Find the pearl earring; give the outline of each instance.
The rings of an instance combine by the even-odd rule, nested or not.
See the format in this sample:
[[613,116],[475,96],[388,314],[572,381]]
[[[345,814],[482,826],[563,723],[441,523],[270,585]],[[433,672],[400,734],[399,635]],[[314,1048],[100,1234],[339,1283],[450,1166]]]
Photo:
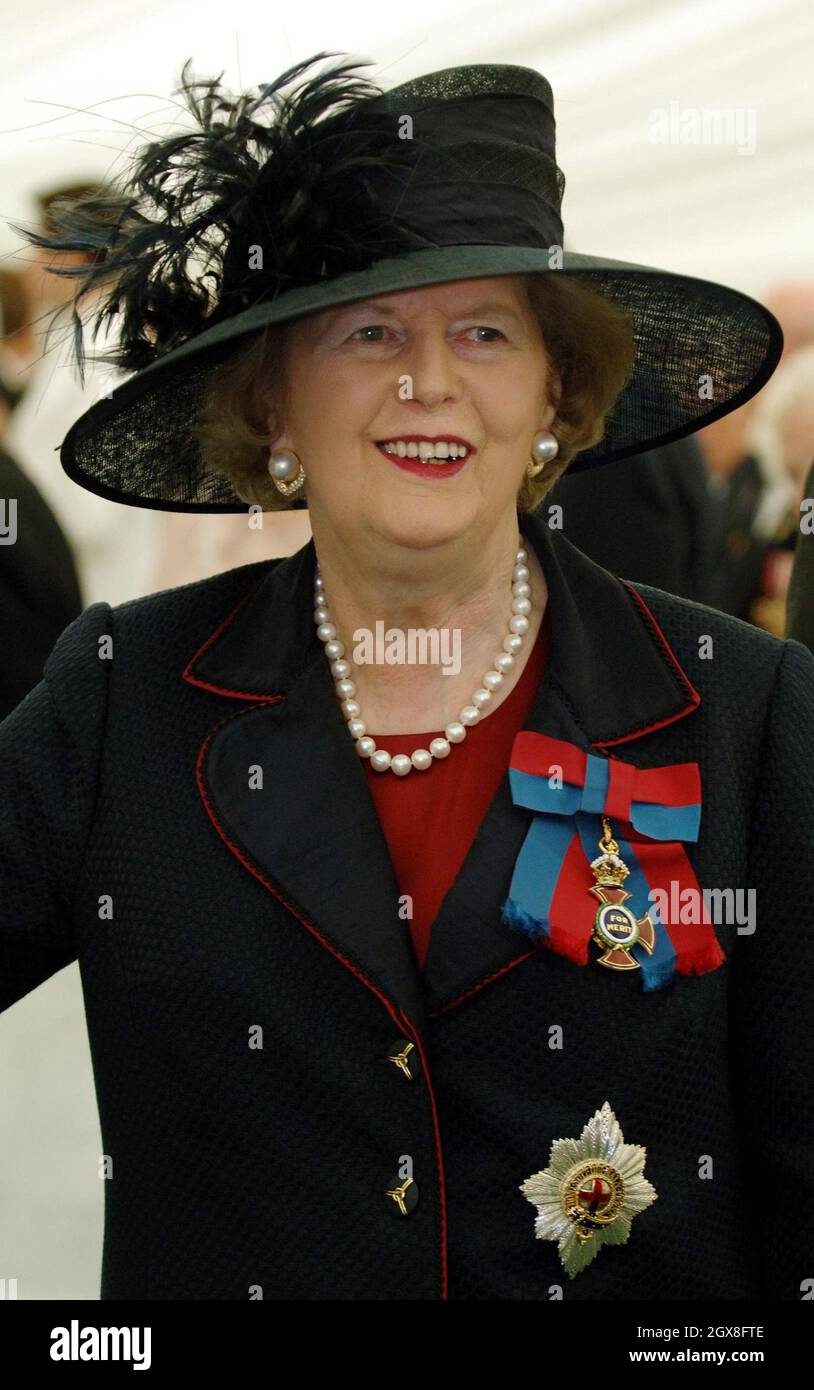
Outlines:
[[532,459],[527,466],[527,476],[534,479],[542,472],[546,465],[556,457],[559,451],[559,444],[555,436],[547,431],[539,431],[534,436],[531,449]]
[[298,456],[294,451],[284,448],[270,450],[267,468],[275,486],[283,496],[291,496],[302,487],[306,478],[305,470]]

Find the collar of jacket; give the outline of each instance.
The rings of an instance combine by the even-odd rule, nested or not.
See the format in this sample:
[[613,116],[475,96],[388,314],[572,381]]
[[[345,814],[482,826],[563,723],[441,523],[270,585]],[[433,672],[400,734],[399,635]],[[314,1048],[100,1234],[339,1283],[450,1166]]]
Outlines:
[[[350,738],[313,620],[314,543],[312,539],[294,556],[270,562],[246,595],[193,656],[182,674],[189,683],[242,704],[221,718],[204,740],[197,762],[198,785],[207,813],[229,850],[346,967],[376,993],[406,1036],[425,1033],[428,1016],[452,1007],[533,953],[499,916],[533,812],[513,806],[506,773],[434,923],[423,976],[416,966],[407,923],[399,914],[399,890],[364,769]],[[551,614],[551,643],[547,668],[523,727],[596,750],[626,743],[693,713],[701,700],[637,589],[598,566],[533,513],[520,516],[521,531],[538,555],[547,581]]]

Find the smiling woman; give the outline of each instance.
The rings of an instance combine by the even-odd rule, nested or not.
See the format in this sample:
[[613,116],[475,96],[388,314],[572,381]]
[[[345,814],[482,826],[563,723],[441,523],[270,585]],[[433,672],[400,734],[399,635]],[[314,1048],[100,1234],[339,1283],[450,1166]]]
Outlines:
[[[549,362],[561,381],[561,395],[551,427],[561,446],[555,464],[534,479],[525,475],[519,480],[518,509],[530,510],[539,504],[577,453],[601,440],[607,415],[630,376],[635,359],[635,341],[630,317],[623,308],[576,276],[533,275],[504,277],[511,284],[505,303],[520,299],[520,308],[533,312]],[[211,373],[206,400],[194,428],[205,467],[228,478],[244,501],[273,511],[290,508],[293,503],[274,487],[266,467],[269,447],[283,431],[288,373],[287,350],[294,331],[304,322],[297,319],[292,325],[268,326]],[[353,334],[354,322],[377,324],[377,313],[362,301],[343,309],[338,317]],[[336,312],[311,316],[310,335],[319,335],[321,324],[338,329]],[[494,357],[494,347],[484,344],[479,350],[484,361]],[[455,282],[459,290],[473,293],[473,281]],[[400,295],[393,295],[389,302],[397,320]],[[307,480],[296,501],[307,500]],[[490,288],[502,282],[490,279]],[[477,349],[468,360],[477,360]],[[375,343],[364,349],[369,355]]]
[[[149,144],[118,203],[67,214],[64,244],[103,245],[108,308],[123,317],[119,360],[135,374],[73,426],[61,457],[74,480],[129,505],[243,512],[247,526],[305,496],[313,537],[300,551],[121,605],[93,604],[60,637],[39,685],[0,727],[0,1008],[80,957],[106,1155],[116,1164],[107,1198],[102,1295],[111,1299],[595,1300],[799,1298],[811,1274],[814,878],[814,658],[804,648],[594,565],[533,508],[565,467],[595,470],[599,516],[619,458],[688,434],[758,391],[779,358],[779,329],[764,307],[722,285],[564,251],[551,86],[531,68],[483,64],[442,70],[375,95],[335,70],[295,85],[307,64],[234,101],[205,82],[193,132]],[[745,886],[757,889],[748,935],[730,906]],[[381,631],[383,660],[356,660],[356,644]],[[215,304],[189,269],[207,251]],[[455,668],[409,655],[454,648]]]

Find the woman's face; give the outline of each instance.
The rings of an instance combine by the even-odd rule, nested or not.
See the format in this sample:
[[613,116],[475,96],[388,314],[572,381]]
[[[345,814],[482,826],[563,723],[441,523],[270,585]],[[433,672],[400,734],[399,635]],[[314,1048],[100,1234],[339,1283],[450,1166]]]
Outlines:
[[[488,532],[500,518],[513,513],[536,431],[549,428],[556,411],[559,383],[551,369],[536,316],[527,299],[522,275],[452,282],[359,301],[298,320],[289,330],[287,403],[284,432],[273,443],[296,450],[306,470],[308,505],[316,524],[320,519],[347,538],[373,530],[391,542],[423,549],[466,533]],[[424,477],[399,466],[378,446],[383,442],[409,440],[411,436],[463,440],[471,446],[464,465],[452,475],[442,466]]]

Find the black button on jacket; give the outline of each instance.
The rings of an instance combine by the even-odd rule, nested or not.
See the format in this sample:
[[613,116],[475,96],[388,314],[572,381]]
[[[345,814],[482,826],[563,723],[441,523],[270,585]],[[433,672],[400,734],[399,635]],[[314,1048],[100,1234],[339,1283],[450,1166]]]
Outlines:
[[[505,777],[434,924],[424,975],[417,970],[385,842],[312,617],[313,542],[288,559],[262,562],[115,607],[94,603],[61,635],[40,683],[0,726],[0,1005],[6,1007],[77,956],[81,969],[104,1146],[114,1174],[107,1182],[102,1298],[206,1299],[504,1299],[797,1299],[814,1270],[812,1117],[814,956],[814,656],[806,649],[659,590],[620,582],[533,515],[520,521],[547,574],[552,616],[551,658],[524,727],[645,767],[697,761],[703,789],[700,839],[686,848],[702,888],[756,890],[756,931],[716,924],[725,964],[645,993],[639,974],[578,965],[512,932],[499,915],[533,813],[513,805]],[[604,1249],[573,1281],[562,1271],[555,1243],[534,1238],[534,1208],[518,1188],[547,1164],[553,1140],[574,1137],[607,1100],[629,1143],[644,1146],[657,1201],[634,1218],[628,1243]],[[411,1176],[420,1198],[407,1217],[394,1220],[387,1189]],[[415,1043],[418,1085],[386,1060],[396,1040]]]

